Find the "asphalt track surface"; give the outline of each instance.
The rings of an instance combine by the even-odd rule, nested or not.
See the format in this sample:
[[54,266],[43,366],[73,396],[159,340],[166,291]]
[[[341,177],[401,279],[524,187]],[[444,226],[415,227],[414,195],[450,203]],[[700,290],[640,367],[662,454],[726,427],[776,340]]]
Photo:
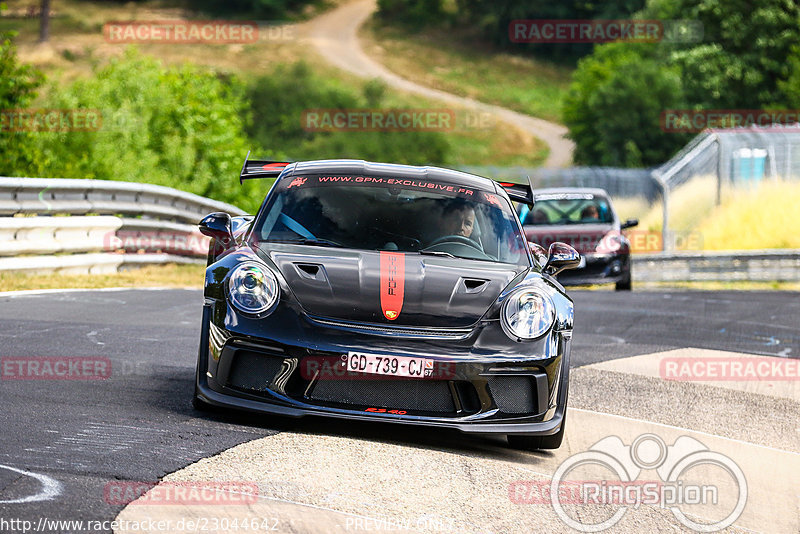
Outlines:
[[[54,380],[0,380],[0,518],[37,521],[41,518],[111,520],[123,507],[106,501],[103,488],[111,481],[155,481],[196,461],[245,442],[278,433],[313,432],[334,436],[397,441],[435,446],[436,438],[425,432],[379,424],[360,424],[347,428],[318,419],[292,420],[268,420],[250,415],[200,414],[190,407],[202,301],[200,290],[138,290],[75,291],[38,294],[0,295],[0,357],[83,356],[109,358],[112,370],[110,378],[96,381]],[[572,368],[638,355],[687,347],[696,347],[792,358],[800,357],[800,294],[791,292],[721,292],[647,291],[624,293],[601,291],[572,291],[576,313]],[[479,446],[482,438],[457,437],[467,448]],[[30,502],[13,502],[32,498],[43,491],[50,492],[50,499]],[[452,445],[454,437],[446,433],[445,440]]]

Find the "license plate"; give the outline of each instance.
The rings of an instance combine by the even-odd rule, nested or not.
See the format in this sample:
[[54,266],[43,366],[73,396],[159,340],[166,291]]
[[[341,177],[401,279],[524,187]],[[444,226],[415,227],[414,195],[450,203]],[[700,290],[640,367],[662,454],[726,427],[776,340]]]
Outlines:
[[346,364],[347,370],[356,372],[404,377],[421,378],[432,375],[434,360],[412,357],[382,355],[356,352],[348,352]]

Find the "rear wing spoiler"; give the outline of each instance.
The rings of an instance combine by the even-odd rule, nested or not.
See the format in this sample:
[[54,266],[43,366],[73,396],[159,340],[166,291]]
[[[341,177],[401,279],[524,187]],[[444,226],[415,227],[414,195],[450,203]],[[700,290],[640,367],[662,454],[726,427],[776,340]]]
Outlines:
[[533,206],[534,202],[533,188],[531,183],[527,184],[522,184],[507,182],[497,182],[505,191],[511,200],[517,202]]
[[266,160],[248,160],[250,152],[248,152],[240,174],[240,185],[244,180],[251,179],[271,178],[279,176],[284,169],[293,162]]

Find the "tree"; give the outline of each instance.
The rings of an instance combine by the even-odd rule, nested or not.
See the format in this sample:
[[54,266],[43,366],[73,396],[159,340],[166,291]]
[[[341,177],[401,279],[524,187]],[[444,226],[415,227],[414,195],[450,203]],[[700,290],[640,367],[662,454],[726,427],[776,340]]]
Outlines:
[[582,60],[573,76],[573,82],[563,104],[563,118],[570,130],[570,136],[576,143],[575,162],[581,164],[632,167],[647,166],[663,162],[687,141],[687,136],[664,132],[660,127],[661,112],[665,109],[680,109],[684,104],[679,69],[666,67],[651,57],[645,49],[653,45],[632,46],[628,44],[616,43],[601,47],[595,54]]
[[641,154],[641,165],[661,164],[688,139],[688,135],[664,133],[655,117],[667,109],[760,109],[792,102],[792,91],[800,88],[800,62],[785,59],[795,57],[800,46],[800,6],[792,0],[763,0],[755,4],[746,0],[651,0],[637,18],[670,20],[683,19],[698,21],[702,24],[704,36],[701,42],[670,42],[666,40],[652,44],[613,43],[596,47],[593,53],[581,61],[573,76],[573,83],[563,107],[564,118],[576,143],[576,161],[587,164],[637,165],[637,153]]
[[52,108],[98,110],[102,115],[102,126],[96,131],[67,131],[37,134],[37,145],[41,176],[108,179],[151,183],[168,186],[239,205],[244,209],[255,209],[263,197],[252,194],[258,186],[248,183],[241,187],[237,180],[249,143],[243,130],[248,119],[243,86],[237,79],[187,65],[182,67],[165,67],[158,61],[129,48],[123,56],[96,70],[93,77],[79,80],[64,88],[54,89],[47,103]]
[[49,40],[50,12],[50,0],[41,0],[40,11],[40,25],[39,42],[41,43],[45,42]]
[[12,41],[13,34],[0,34],[0,115],[0,164],[0,175],[12,176],[25,174],[35,162],[35,152],[31,146],[32,135],[30,132],[20,131],[9,122],[14,119],[13,115],[14,111],[28,106],[37,95],[37,90],[44,81],[44,76],[30,65],[21,64],[18,60],[15,47]]

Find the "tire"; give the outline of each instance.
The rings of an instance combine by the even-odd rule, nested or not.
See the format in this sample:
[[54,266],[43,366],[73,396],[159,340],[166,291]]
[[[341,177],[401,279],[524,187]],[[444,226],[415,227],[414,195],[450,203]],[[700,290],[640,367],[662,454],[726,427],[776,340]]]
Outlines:
[[615,284],[615,291],[631,291],[632,287],[632,281],[630,272],[627,277],[620,281]]
[[542,436],[508,435],[507,437],[509,445],[513,448],[523,450],[532,451],[539,450],[558,449],[562,443],[564,438],[566,423],[566,413],[565,414],[561,426],[558,432],[552,435]]

